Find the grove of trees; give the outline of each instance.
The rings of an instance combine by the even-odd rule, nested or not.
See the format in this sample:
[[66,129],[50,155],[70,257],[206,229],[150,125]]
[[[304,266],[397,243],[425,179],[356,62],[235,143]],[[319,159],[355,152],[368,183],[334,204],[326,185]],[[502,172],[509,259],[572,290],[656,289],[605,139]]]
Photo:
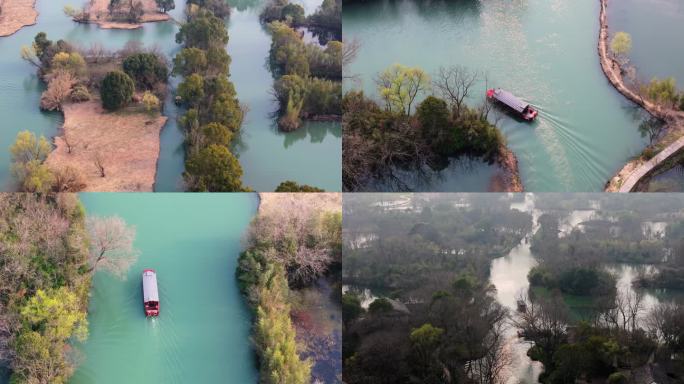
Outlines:
[[303,384],[311,382],[311,370],[313,361],[301,357],[306,346],[298,340],[291,316],[293,298],[289,291],[309,286],[320,277],[341,270],[341,213],[320,208],[310,201],[299,199],[292,195],[283,195],[277,206],[261,210],[251,223],[247,239],[247,249],[240,255],[237,273],[240,288],[254,312],[253,340],[259,360],[261,383],[272,384],[282,383]]
[[234,192],[247,190],[242,184],[242,169],[239,162],[231,150],[232,141],[239,133],[245,113],[239,103],[233,83],[228,80],[230,59],[225,47],[229,39],[223,18],[229,13],[221,12],[215,14],[214,2],[206,1],[197,1],[188,11],[188,21],[182,25],[176,36],[176,41],[184,46],[174,59],[174,74],[184,76],[184,80],[178,85],[176,101],[188,109],[180,119],[181,125],[185,131],[186,143],[186,159],[183,177],[188,190],[194,191]]

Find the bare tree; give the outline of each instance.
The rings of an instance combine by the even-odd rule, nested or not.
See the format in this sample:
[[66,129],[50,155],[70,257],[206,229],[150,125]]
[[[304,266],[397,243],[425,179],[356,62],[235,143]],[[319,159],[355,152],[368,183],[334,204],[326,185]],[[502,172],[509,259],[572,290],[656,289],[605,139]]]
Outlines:
[[478,72],[469,70],[465,67],[461,66],[452,66],[450,67],[440,67],[433,82],[433,86],[437,89],[441,97],[447,100],[451,105],[456,115],[460,115],[462,106],[476,83],[478,79]]
[[681,351],[683,342],[682,337],[684,329],[684,307],[675,303],[659,303],[652,309],[645,322],[648,330],[653,335],[672,352],[678,349]]
[[140,252],[134,248],[133,244],[135,237],[135,227],[127,225],[123,219],[117,216],[103,217],[92,216],[87,218],[86,223],[90,239],[90,250],[89,257],[90,273],[102,268],[118,277],[123,278],[131,265],[135,263]]
[[613,307],[608,309],[601,314],[603,325],[624,331],[635,331],[638,327],[640,318],[644,308],[643,298],[644,299],[643,293],[637,291],[627,292],[620,290],[616,295]]
[[106,177],[105,172],[104,161],[103,157],[100,152],[97,152],[94,156],[94,164],[97,168],[99,172],[101,177]]

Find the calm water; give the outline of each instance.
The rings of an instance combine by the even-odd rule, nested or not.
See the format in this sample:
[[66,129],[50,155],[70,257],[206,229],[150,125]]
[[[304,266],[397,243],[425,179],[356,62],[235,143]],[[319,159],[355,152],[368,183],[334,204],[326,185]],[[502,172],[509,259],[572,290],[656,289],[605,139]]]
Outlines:
[[[341,127],[335,123],[311,123],[294,133],[282,134],[277,131],[270,116],[276,106],[270,94],[273,79],[265,66],[271,38],[259,25],[257,16],[261,1],[235,1],[237,9],[233,14],[229,30],[230,36],[229,51],[233,58],[231,69],[240,100],[250,108],[243,129],[243,138],[237,151],[244,169],[244,183],[256,190],[271,191],[282,181],[289,179],[318,186],[335,192],[341,189]],[[155,45],[171,59],[181,48],[174,41],[178,26],[173,22],[145,24],[143,28],[131,31],[103,30],[95,26],[74,23],[63,14],[63,6],[75,2],[68,0],[37,0],[37,8],[40,14],[37,25],[24,28],[14,35],[0,39],[0,116],[4,117],[0,123],[0,190],[9,190],[13,188],[8,147],[13,143],[18,132],[27,129],[47,137],[55,136],[63,121],[61,114],[41,112],[37,106],[44,87],[35,74],[35,68],[20,58],[21,45],[30,45],[37,32],[44,31],[53,42],[61,38],[87,46],[95,42],[103,44],[108,49],[120,49],[130,40],[140,41],[146,46]],[[169,116],[169,121],[161,133],[161,149],[155,191],[176,191],[182,189],[182,173],[184,169],[183,135],[177,124],[176,117],[182,112],[173,104],[171,94],[165,103],[165,114]],[[177,7],[171,14],[180,21],[183,17],[184,1],[176,0]],[[314,10],[318,3],[307,1],[307,9]],[[174,85],[182,79],[171,79]]]
[[[679,0],[621,0],[610,3],[609,16],[611,32],[626,31],[632,36],[633,46],[630,56],[630,61],[637,69],[641,80],[646,82],[655,77],[663,78],[672,77],[676,78],[679,89],[684,89],[684,52],[680,49],[673,49],[673,36],[681,36],[684,31],[684,4]],[[659,192],[684,192],[684,167],[679,166],[653,178],[648,187],[648,191]]]
[[[256,210],[257,200],[254,194],[86,194],[80,195],[90,215],[118,215],[137,228],[136,247],[142,252],[139,261],[131,268],[126,281],[118,280],[108,274],[100,272],[94,278],[89,311],[90,336],[86,343],[79,347],[84,359],[70,384],[103,383],[218,383],[230,378],[233,383],[254,383],[258,379],[250,338],[250,313],[241,296],[235,280],[235,273],[241,238]],[[145,268],[154,268],[158,272],[161,306],[160,317],[146,320],[142,308],[140,273]]]
[[[487,73],[489,86],[500,86],[511,90],[540,108],[540,118],[533,124],[522,123],[502,114],[499,125],[507,137],[509,145],[518,156],[523,184],[527,191],[600,191],[607,180],[632,156],[640,152],[645,145],[637,130],[642,115],[609,85],[601,72],[596,51],[599,3],[593,0],[489,0],[456,2],[434,1],[428,3],[402,0],[345,5],[343,15],[344,39],[359,38],[362,46],[357,58],[345,71],[346,76],[358,75],[358,81],[349,81],[345,88],[358,87],[372,95],[376,94],[372,79],[378,72],[395,63],[421,67],[429,73],[435,73],[440,66],[460,65]],[[484,96],[485,84],[480,84],[471,103],[478,105]],[[487,189],[487,177],[482,177],[481,190]],[[471,186],[458,186],[462,191]]]
[[[236,147],[244,172],[243,183],[257,191],[273,191],[282,181],[291,180],[319,187],[329,191],[341,191],[341,127],[339,123],[308,122],[295,132],[287,133],[279,132],[273,114],[277,109],[278,105],[272,94],[273,78],[268,68],[268,60],[271,41],[271,36],[260,23],[258,16],[264,2],[257,1],[242,10],[237,9],[232,13],[229,24],[230,41],[228,51],[232,58],[231,71],[231,79],[235,84],[240,101],[248,106],[249,110],[244,124],[242,137]],[[303,4],[309,14],[319,5],[321,1],[307,1]]]

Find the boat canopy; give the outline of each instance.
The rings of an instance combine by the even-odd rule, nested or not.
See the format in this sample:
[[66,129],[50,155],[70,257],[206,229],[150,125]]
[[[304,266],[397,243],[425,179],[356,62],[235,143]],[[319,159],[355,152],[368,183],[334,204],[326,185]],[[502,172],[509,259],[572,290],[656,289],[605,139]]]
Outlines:
[[499,88],[494,91],[493,96],[495,99],[505,104],[520,113],[521,113],[530,105],[509,92]]
[[151,270],[145,270],[143,273],[143,289],[144,303],[153,302],[159,302],[159,298],[158,291],[156,275],[155,271]]

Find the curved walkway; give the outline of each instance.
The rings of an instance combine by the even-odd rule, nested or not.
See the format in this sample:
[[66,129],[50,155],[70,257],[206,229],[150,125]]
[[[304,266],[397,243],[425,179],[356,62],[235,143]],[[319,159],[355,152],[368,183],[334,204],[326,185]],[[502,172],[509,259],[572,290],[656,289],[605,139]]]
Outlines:
[[[609,37],[607,17],[607,8],[608,0],[601,0],[600,17],[600,28],[598,48],[602,70],[613,86],[625,97],[643,108],[653,116],[663,120],[667,126],[665,131],[671,131],[677,129],[684,131],[684,113],[671,110],[664,109],[652,102],[646,100],[627,86],[624,81],[619,63],[609,55]],[[631,192],[642,178],[646,176],[666,160],[679,153],[684,147],[684,135],[669,145],[650,160],[643,163],[639,159],[628,162],[608,183],[605,190],[609,192]]]

